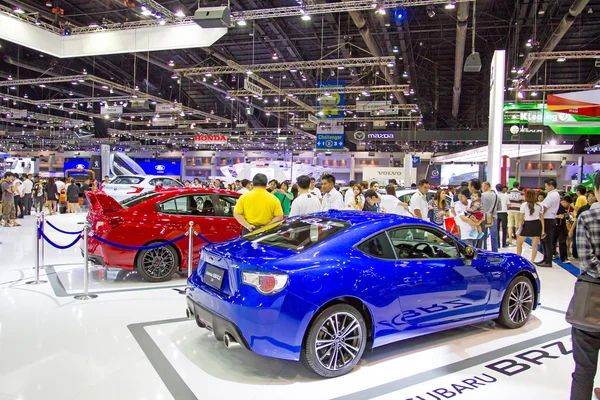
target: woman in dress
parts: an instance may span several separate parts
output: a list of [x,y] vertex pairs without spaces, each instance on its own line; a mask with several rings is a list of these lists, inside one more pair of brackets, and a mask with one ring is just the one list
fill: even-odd
[[544,236],[544,219],[542,207],[537,203],[538,197],[534,190],[528,190],[525,196],[525,202],[521,205],[520,212],[520,227],[517,232],[517,254],[521,256],[522,252],[523,243],[527,238],[531,238],[532,242],[532,253],[531,262],[534,262],[537,255],[540,237]]
[[442,189],[438,189],[434,197],[429,204],[429,208],[432,212],[432,217],[431,222],[441,227],[445,226],[444,225],[444,219],[450,217],[450,207],[448,203],[446,193]]
[[352,200],[348,206],[350,209],[357,210],[363,210],[364,206],[364,198],[362,194],[362,188],[360,185],[356,185],[352,188],[353,192],[353,196]]
[[56,211],[57,202],[59,198],[59,194],[57,186],[54,178],[49,178],[45,188],[46,192],[46,197],[48,204],[49,215],[55,215]]

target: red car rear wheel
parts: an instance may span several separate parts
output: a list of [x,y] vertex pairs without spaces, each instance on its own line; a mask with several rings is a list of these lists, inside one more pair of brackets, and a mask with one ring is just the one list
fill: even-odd
[[152,282],[162,282],[170,280],[173,274],[178,270],[179,264],[179,258],[177,252],[171,245],[149,250],[144,250],[139,252],[136,259],[136,267],[138,272],[143,278],[145,280]]

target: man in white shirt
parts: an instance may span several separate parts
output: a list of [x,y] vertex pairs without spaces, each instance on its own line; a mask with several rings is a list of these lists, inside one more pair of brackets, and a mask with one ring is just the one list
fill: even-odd
[[428,209],[427,194],[430,188],[430,183],[424,179],[419,182],[418,186],[417,191],[411,198],[410,203],[410,211],[415,214],[416,218],[428,221]]
[[298,192],[298,196],[293,200],[290,212],[289,217],[314,213],[321,211],[321,204],[318,198],[313,194],[309,193],[310,179],[307,175],[303,175],[297,178]]
[[[325,174],[321,176],[321,188],[323,193],[322,198],[322,211],[335,210],[343,210],[345,209],[343,197],[340,192],[335,189],[335,177],[330,174]],[[310,189],[309,192],[313,192]]]
[[251,189],[252,191],[252,183],[251,181],[247,179],[243,179],[241,182],[242,188],[237,191],[238,193],[243,194],[249,192]]
[[32,175],[30,174],[24,177],[23,185],[24,199],[23,197],[25,215],[31,215],[31,211],[33,203],[32,198],[32,192],[33,186]]
[[556,222],[557,214],[560,204],[560,195],[556,189],[557,183],[555,179],[547,179],[545,185],[547,195],[545,199],[541,204],[543,210],[544,218],[545,236],[542,236],[542,244],[544,257],[542,261],[535,264],[541,267],[552,267],[552,262],[555,252],[554,232],[556,228]]
[[317,198],[321,199],[322,198],[322,194],[320,190],[316,186],[316,182],[315,178],[310,178],[310,183],[309,192],[317,196]]
[[466,209],[470,207],[470,201],[468,200],[469,190],[470,189],[464,188],[457,194],[458,200],[454,204],[455,214],[456,212],[455,221],[459,229],[460,234],[460,238],[467,244],[475,248],[477,240],[472,238],[471,233],[475,228],[470,222],[469,218],[465,216],[466,212]]
[[55,183],[57,188],[58,194],[60,195],[63,189],[65,189],[66,184],[65,183],[62,179],[58,178],[60,179],[56,179]]
[[351,208],[351,204],[354,200],[354,192],[353,187],[355,186],[356,182],[353,180],[349,182],[349,187],[346,191],[344,195],[344,204],[348,207],[346,208]]
[[384,213],[395,214],[399,215],[412,216],[408,210],[408,205],[400,201],[396,196],[396,191],[394,186],[390,184],[391,185],[386,186],[386,194],[380,196],[381,199],[380,204],[381,208]]

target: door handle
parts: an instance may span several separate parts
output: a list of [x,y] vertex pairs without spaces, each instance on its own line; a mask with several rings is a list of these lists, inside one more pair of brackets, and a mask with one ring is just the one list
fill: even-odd
[[409,286],[414,286],[418,285],[422,283],[422,277],[418,276],[411,276],[413,277],[408,277],[404,278],[404,283],[408,285]]

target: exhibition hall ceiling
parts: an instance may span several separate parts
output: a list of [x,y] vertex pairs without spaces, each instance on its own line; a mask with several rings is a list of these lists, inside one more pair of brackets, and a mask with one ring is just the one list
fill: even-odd
[[[342,114],[331,113],[349,132],[381,129],[414,132],[414,142],[418,142],[418,130],[486,130],[488,123],[490,61],[496,49],[507,49],[506,101],[542,102],[546,94],[566,91],[578,85],[591,89],[600,81],[600,44],[600,0],[509,0],[505,1],[385,0],[346,2],[315,0],[230,0],[233,22],[224,35],[208,48],[178,48],[175,38],[172,50],[62,58],[0,39],[0,127],[23,127],[8,114],[14,109],[26,109],[31,118],[26,129],[53,128],[44,134],[49,143],[57,141],[76,126],[100,120],[109,127],[108,136],[135,141],[146,139],[182,146],[194,143],[194,136],[231,134],[241,137],[229,146],[311,149],[315,142],[314,120],[332,98]],[[100,1],[74,0],[0,0],[0,14],[75,40],[81,35],[108,32],[122,33],[133,27],[154,28],[184,25],[199,6],[219,6],[221,1],[197,0],[165,1],[110,0]],[[462,62],[472,51],[472,45],[483,61],[481,72],[463,72]],[[124,105],[123,113],[102,113],[100,98],[110,107]],[[151,104],[136,104],[139,99],[149,99]],[[154,102],[167,108],[158,113]],[[256,87],[243,86],[248,78]],[[389,144],[381,144],[381,150],[388,150]],[[72,125],[66,133],[65,122]],[[543,91],[552,84],[552,92]]]

